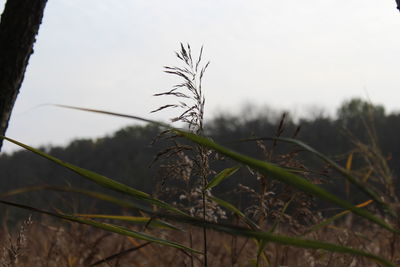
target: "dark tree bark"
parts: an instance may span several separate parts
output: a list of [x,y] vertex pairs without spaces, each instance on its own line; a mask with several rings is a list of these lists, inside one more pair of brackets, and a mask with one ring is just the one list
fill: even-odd
[[397,6],[397,10],[398,8],[400,12],[400,0],[396,0]]
[[[33,47],[43,16],[47,0],[7,0],[4,11],[1,17],[0,26],[0,135],[4,136],[6,131],[13,107],[20,89],[29,60],[30,56],[33,52]],[[0,139],[0,151],[2,144],[2,139]]]

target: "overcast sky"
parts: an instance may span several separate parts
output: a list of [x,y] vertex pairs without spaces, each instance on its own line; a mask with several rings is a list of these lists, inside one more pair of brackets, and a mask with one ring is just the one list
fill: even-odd
[[[396,9],[394,0],[180,0],[50,0],[47,5],[43,21],[20,93],[14,109],[7,136],[34,146],[50,144],[61,145],[78,137],[97,137],[109,134],[133,121],[40,105],[48,103],[54,103],[96,108],[153,118],[167,120],[173,113],[148,114],[151,110],[168,103],[172,99],[151,97],[153,94],[170,88],[176,81],[162,72],[164,65],[175,65],[179,62],[174,56],[180,42],[190,43],[196,53],[204,44],[204,59],[210,60],[211,64],[205,76],[206,112],[208,118],[219,112],[239,112],[244,103],[291,110],[296,114],[306,114],[315,109],[323,109],[331,115],[341,102],[352,97],[368,97],[375,103],[384,104],[388,111],[400,110],[400,14]],[[12,151],[16,148],[5,141],[3,151]]]

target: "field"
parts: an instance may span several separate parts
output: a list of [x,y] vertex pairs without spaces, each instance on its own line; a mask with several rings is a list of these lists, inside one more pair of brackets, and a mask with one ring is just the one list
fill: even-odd
[[[90,227],[77,224],[60,223],[50,222],[45,219],[40,222],[33,221],[22,224],[19,231],[4,235],[1,241],[3,253],[0,264],[4,266],[127,266],[202,266],[202,259],[198,256],[192,258],[183,251],[115,234],[97,230]],[[307,235],[307,238],[335,243],[361,249],[393,259],[396,264],[400,264],[399,242],[392,235],[378,229],[362,228],[358,230],[350,230],[338,227],[332,227]],[[264,248],[272,266],[377,266],[377,263],[362,257],[318,250],[304,249],[270,243]],[[211,230],[208,234],[209,266],[255,266],[257,254],[257,245],[250,239],[223,234]],[[184,244],[189,245],[187,235],[183,233],[173,234],[157,230],[146,230],[146,232]],[[202,232],[198,229],[193,229],[192,247],[201,250],[202,244]],[[269,266],[264,263],[259,266]]]
[[[53,156],[9,138],[4,139],[18,145],[59,166],[67,169],[100,186],[124,194],[128,198],[121,198],[98,191],[91,191],[70,186],[59,187],[42,185],[20,188],[2,194],[0,202],[12,208],[24,210],[44,216],[28,219],[18,227],[10,230],[4,222],[2,233],[3,254],[0,260],[2,266],[216,266],[394,266],[400,265],[399,228],[396,180],[388,168],[387,161],[376,144],[373,126],[366,124],[369,144],[353,139],[356,151],[363,156],[365,164],[355,171],[353,167],[353,152],[347,155],[345,167],[297,139],[298,128],[290,138],[283,137],[285,114],[278,123],[275,135],[270,137],[251,137],[237,142],[254,143],[264,156],[262,160],[233,151],[224,144],[217,143],[206,136],[203,123],[205,99],[201,83],[208,64],[202,65],[202,53],[194,60],[189,46],[182,45],[177,55],[184,67],[166,67],[166,72],[179,77],[183,81],[168,91],[159,93],[155,96],[172,96],[183,101],[163,106],[153,111],[159,112],[167,108],[176,108],[182,111],[173,121],[179,121],[185,125],[183,129],[135,116],[77,107],[61,106],[83,111],[130,118],[161,127],[164,131],[158,136],[158,141],[170,141],[171,145],[155,155],[155,161],[160,163],[165,179],[151,192],[144,192],[92,171],[61,160]],[[118,206],[121,214],[87,214],[66,212],[54,207],[36,207],[11,201],[7,197],[42,190],[80,194]],[[318,177],[327,175],[308,168],[297,158],[298,150],[307,151],[320,160],[330,171],[363,194],[363,201],[355,203],[324,189],[320,184]],[[249,172],[258,185],[254,189],[238,183],[236,190],[253,201],[243,209],[237,205],[214,195],[213,191],[237,172],[244,169]],[[312,207],[317,202],[329,203],[338,209],[331,215],[322,214]],[[283,154],[276,154],[276,147],[284,143],[292,145],[294,149]],[[214,171],[212,161],[227,161],[231,166]]]

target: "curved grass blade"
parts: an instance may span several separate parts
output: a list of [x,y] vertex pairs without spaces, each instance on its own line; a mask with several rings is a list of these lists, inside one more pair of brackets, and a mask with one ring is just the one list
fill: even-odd
[[[301,235],[303,236],[309,233],[317,230],[323,227],[344,216],[351,212],[349,210],[343,211],[315,225]],[[372,203],[373,201],[374,200],[369,200],[360,204],[356,205],[356,207],[360,207],[358,208],[364,207]]]
[[[4,193],[0,195],[2,198],[34,191],[47,190],[55,191],[68,192],[79,193],[88,196],[111,203],[121,207],[130,209],[135,210],[139,210],[152,215],[157,216],[157,214],[149,208],[139,204],[133,203],[129,201],[119,199],[109,195],[92,191],[81,189],[69,187],[65,187],[49,186],[45,185],[43,186],[34,186],[21,188]],[[182,231],[184,230],[180,229],[173,225],[161,220],[148,217],[145,218],[149,218],[145,223],[151,220],[151,225],[156,226],[164,226],[164,227],[176,230]],[[124,218],[120,217],[127,217],[125,220],[130,221],[128,220],[135,221],[135,217],[137,222],[142,221],[138,218],[142,218],[143,222],[145,217],[119,216],[119,218],[115,214],[114,216],[116,220],[124,220]],[[107,216],[109,215],[93,215],[96,216],[100,216],[96,218]],[[82,215],[83,217],[86,215]]]
[[11,196],[34,191],[47,190],[65,192],[72,192],[82,194],[108,202],[112,203],[118,206],[135,210],[139,210],[150,214],[155,213],[148,207],[137,203],[133,203],[129,201],[124,200],[105,194],[87,190],[70,187],[63,187],[43,185],[41,186],[33,186],[21,188],[13,190],[0,194],[2,198]]
[[[248,225],[254,230],[260,230],[259,226],[249,218],[242,212],[240,210],[230,203],[216,197],[212,196],[206,196],[221,206],[225,208],[235,214],[243,220]],[[258,247],[257,252],[257,264],[261,255],[263,256],[264,260],[268,263],[269,263],[269,259],[267,255],[265,255],[264,251],[263,251],[267,243],[265,240],[255,240],[257,247]]]
[[348,157],[346,161],[346,166],[345,168],[347,171],[351,171],[353,159],[353,154],[355,153],[351,152]]
[[237,208],[233,205],[230,203],[218,198],[214,196],[206,196],[221,206],[225,208],[235,214],[239,217],[243,219],[245,223],[249,225],[252,229],[259,229],[259,226],[249,218]]
[[140,249],[150,244],[151,244],[151,242],[148,242],[144,243],[129,249],[121,251],[121,252],[114,254],[96,262],[88,266],[91,267],[96,266],[102,264],[102,263],[106,263],[110,261],[125,255],[132,252]]
[[179,217],[171,215],[168,215],[168,219],[177,220],[181,222],[218,231],[237,236],[241,236],[254,239],[261,241],[271,242],[285,245],[311,249],[319,249],[332,252],[348,254],[356,256],[363,256],[371,259],[386,267],[394,267],[395,265],[389,261],[381,257],[371,253],[352,248],[331,243],[317,241],[300,238],[274,234],[268,232],[264,232],[227,224],[204,221],[200,219],[185,217]]
[[28,150],[53,162],[72,171],[89,180],[93,182],[106,188],[112,189],[112,190],[127,194],[135,198],[142,200],[146,202],[157,206],[174,212],[183,215],[187,215],[187,214],[168,204],[162,201],[152,197],[148,194],[139,190],[133,188],[97,173],[74,165],[59,159],[41,151],[7,137],[0,136],[0,138],[4,139]]
[[261,138],[267,141],[267,139],[280,141],[288,143],[294,144],[310,152],[318,157],[322,160],[330,165],[334,169],[343,175],[346,179],[360,190],[373,199],[377,203],[378,203],[393,216],[397,217],[396,213],[394,212],[388,204],[381,200],[381,199],[377,193],[369,187],[365,185],[363,181],[361,182],[356,178],[350,174],[349,169],[347,169],[351,167],[352,156],[350,160],[348,159],[346,168],[342,167],[332,160],[320,152],[311,147],[303,142],[295,139],[279,137],[280,138]]
[[203,253],[185,246],[178,243],[158,238],[142,233],[131,230],[123,227],[111,224],[103,223],[92,220],[77,217],[70,215],[59,213],[55,213],[38,209],[30,206],[20,204],[2,200],[0,200],[0,203],[11,206],[44,214],[54,217],[92,226],[101,229],[111,232],[151,242],[184,250],[194,253]]
[[[280,216],[277,218],[276,219],[270,230],[268,232],[272,234],[273,233],[274,233],[279,224],[280,220],[281,220],[281,216],[285,213],[291,202],[295,199],[295,195],[293,195],[290,199],[290,200],[286,202],[284,206],[280,212]],[[261,253],[264,253],[264,250],[268,242],[264,241],[258,242],[257,261],[258,263]],[[263,256],[266,257],[266,255]]]
[[74,216],[79,217],[81,217],[93,219],[97,218],[98,219],[107,219],[125,221],[140,224],[148,225],[153,227],[164,228],[174,230],[182,230],[166,222],[148,217],[129,216],[123,215],[118,215],[96,214],[74,214]]
[[216,186],[222,182],[224,180],[232,175],[237,172],[240,167],[238,166],[236,167],[227,168],[218,173],[210,182],[206,185],[205,190],[212,188]]
[[356,207],[348,201],[338,198],[338,197],[315,185],[303,178],[287,171],[280,167],[270,163],[255,159],[250,157],[233,151],[216,143],[209,139],[192,133],[177,129],[173,129],[173,131],[198,144],[207,147],[250,167],[262,173],[282,182],[290,185],[300,190],[335,204],[346,209],[350,210],[354,213],[367,219],[394,233],[400,233],[400,231],[395,229],[384,221],[365,210]]
[[80,107],[66,105],[56,104],[51,104],[54,106],[59,107],[76,110],[84,111],[89,112],[96,113],[113,116],[137,120],[157,125],[163,127],[168,128],[172,128],[171,126],[165,123],[136,116],[132,115],[125,114],[113,112],[106,111],[102,110],[92,109]]
[[279,215],[276,219],[274,223],[269,231],[270,233],[274,233],[274,232],[278,226],[281,220],[282,215],[284,214],[293,200],[295,199],[295,195],[294,195],[289,199],[290,200],[286,202],[284,206],[281,210]]

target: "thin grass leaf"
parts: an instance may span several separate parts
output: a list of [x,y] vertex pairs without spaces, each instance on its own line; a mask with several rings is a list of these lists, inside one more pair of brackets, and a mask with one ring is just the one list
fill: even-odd
[[112,203],[118,206],[135,210],[139,210],[151,214],[154,212],[148,207],[137,203],[133,203],[130,201],[122,200],[118,198],[105,194],[87,190],[70,187],[66,187],[50,186],[45,185],[43,186],[36,186],[26,187],[20,188],[13,190],[0,194],[2,198],[8,197],[29,192],[44,190],[56,191],[65,192],[72,192],[82,194],[101,200]]
[[148,217],[128,216],[124,215],[120,215],[98,214],[73,214],[73,216],[79,217],[83,217],[93,219],[109,219],[114,220],[125,221],[140,224],[148,225],[153,227],[164,228],[174,230],[182,230],[166,222]]
[[104,176],[94,172],[74,165],[63,161],[59,159],[41,151],[19,142],[10,138],[0,136],[2,138],[26,149],[51,161],[70,170],[91,181],[106,188],[123,193],[130,195],[132,197],[142,200],[146,202],[182,215],[187,215],[187,214],[168,204],[160,200],[150,197],[150,195],[146,193],[126,185]]
[[[315,225],[301,235],[303,236],[309,233],[317,230],[325,226],[330,224],[334,221],[344,216],[351,212],[349,210],[343,211],[327,219],[316,225]],[[355,206],[361,208],[373,203],[373,200],[369,200]]]
[[351,171],[352,164],[353,160],[353,152],[351,152],[348,157],[346,161],[346,167],[345,167],[347,171]]
[[320,249],[340,253],[344,253],[353,255],[366,257],[378,262],[384,266],[392,267],[396,266],[394,264],[383,258],[373,254],[363,251],[354,249],[347,247],[329,243],[322,242],[289,237],[280,235],[274,235],[264,232],[259,232],[248,230],[232,231],[232,228],[227,229],[218,226],[213,229],[233,234],[256,238],[259,239],[281,244],[305,248],[314,249]]
[[93,109],[78,107],[66,105],[55,104],[51,104],[49,105],[70,109],[77,110],[89,112],[96,113],[113,116],[125,118],[129,119],[133,119],[141,121],[146,122],[163,127],[168,128],[172,128],[170,125],[157,121],[144,118],[137,116],[119,113],[106,111],[102,110]]
[[290,199],[290,200],[286,202],[284,206],[280,212],[278,219],[277,217],[273,225],[269,231],[270,233],[274,233],[274,232],[278,226],[280,222],[281,218],[281,216],[285,213],[289,206],[295,198],[295,195],[293,195]]
[[119,226],[111,224],[103,223],[88,219],[80,218],[71,215],[59,213],[55,213],[38,209],[30,206],[20,204],[2,200],[0,200],[0,203],[11,206],[17,207],[23,209],[28,210],[47,215],[58,218],[63,219],[70,221],[88,225],[111,232],[151,242],[159,244],[184,250],[195,253],[202,253],[198,251],[185,246],[178,243],[159,238],[138,232]]
[[[142,211],[152,215],[157,214],[149,208],[145,206],[128,201],[119,199],[109,195],[92,191],[91,191],[69,187],[45,186],[33,186],[31,187],[27,187],[21,188],[4,193],[0,195],[2,198],[35,191],[46,190],[66,192],[72,192],[82,194],[117,205],[118,206],[129,209]],[[146,217],[147,219],[146,223],[151,219],[151,223],[155,226],[164,226],[171,229],[175,230],[184,231],[171,224],[164,221],[152,218]],[[126,220],[130,220],[134,222],[136,217],[138,222],[142,221],[138,218],[143,218],[142,220],[143,222],[145,217],[122,216],[123,217],[127,217]],[[115,219],[124,220],[124,218],[118,218],[114,215]],[[98,216],[109,216],[107,215],[95,215]]]
[[[295,199],[295,195],[293,195],[290,199],[290,200],[286,202],[284,206],[280,212],[280,215],[275,221],[271,228],[268,232],[272,234],[273,233],[274,233],[278,226],[281,219],[280,217],[281,215],[285,213],[291,202]],[[257,255],[257,263],[261,253],[263,253],[265,248],[268,243],[269,242],[263,241],[257,243],[258,248]],[[263,256],[266,257],[266,255]],[[267,258],[268,260],[268,257]]]
[[206,196],[221,206],[225,208],[244,220],[252,229],[259,229],[258,225],[255,223],[243,213],[233,205],[228,202],[225,201],[214,196]]
[[381,200],[378,194],[369,187],[364,184],[364,182],[361,182],[356,178],[349,173],[349,170],[342,167],[332,160],[320,152],[316,150],[308,145],[298,140],[290,138],[283,138],[271,138],[277,140],[297,145],[310,152],[317,156],[325,162],[329,164],[333,168],[344,176],[346,179],[360,190],[370,197],[376,202],[380,204],[385,210],[389,212],[392,216],[397,217],[396,213],[392,209],[388,204]]
[[89,266],[89,267],[93,267],[103,263],[106,263],[110,261],[115,259],[132,252],[140,249],[150,244],[151,244],[151,242],[148,242],[144,243],[135,247],[128,249],[112,255],[108,257],[98,261],[90,265]]
[[395,229],[384,221],[365,210],[356,207],[348,201],[342,199],[311,183],[305,179],[292,173],[288,172],[282,168],[273,164],[252,158],[233,151],[214,142],[207,138],[200,136],[181,130],[175,129],[174,131],[188,139],[196,143],[216,151],[228,157],[259,171],[259,172],[269,176],[282,182],[290,185],[302,191],[335,204],[346,209],[350,210],[354,213],[369,220],[394,233],[400,233],[400,231]]
[[[272,265],[271,261],[265,251],[264,252],[263,250],[261,255],[265,262],[267,267],[272,267]],[[259,258],[257,258],[257,265],[258,263],[257,267],[260,266],[259,263]]]
[[[351,152],[348,156],[345,167],[346,171],[350,173],[352,165],[353,159],[353,152]],[[345,183],[345,194],[347,199],[349,199],[350,193],[350,184],[349,180],[346,180]]]
[[368,180],[371,176],[373,172],[373,168],[371,167],[362,179],[363,182],[367,182]]
[[371,259],[386,267],[394,267],[395,265],[389,261],[381,257],[371,253],[331,243],[317,241],[300,238],[274,234],[245,228],[238,226],[220,223],[205,221],[200,219],[185,217],[178,217],[174,215],[167,215],[169,219],[176,220],[185,223],[218,231],[237,236],[241,236],[262,241],[272,242],[284,245],[292,246],[311,249],[318,249],[334,252],[366,257]]
[[238,171],[240,167],[238,166],[236,167],[226,168],[219,173],[208,183],[204,189],[206,190],[214,187],[221,183],[221,182],[227,178],[228,178]]

